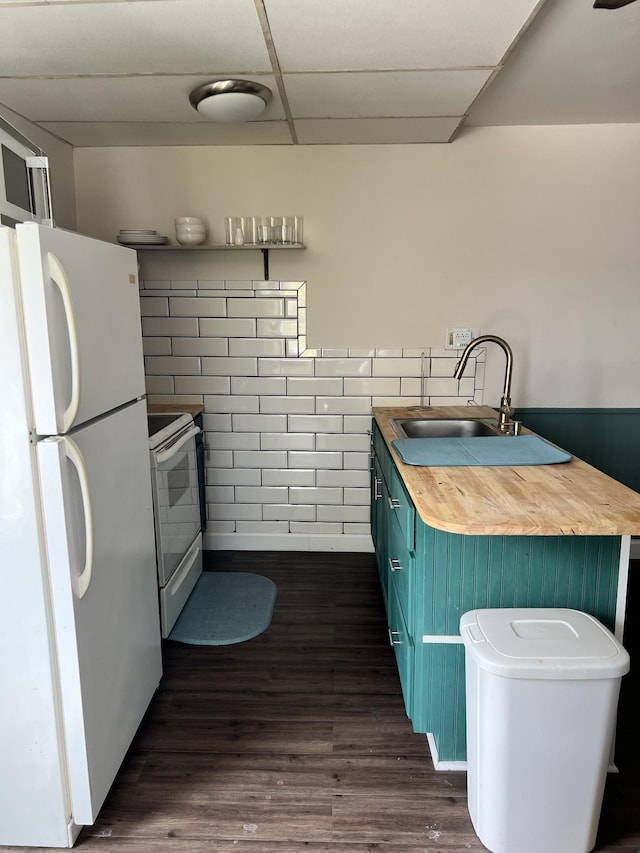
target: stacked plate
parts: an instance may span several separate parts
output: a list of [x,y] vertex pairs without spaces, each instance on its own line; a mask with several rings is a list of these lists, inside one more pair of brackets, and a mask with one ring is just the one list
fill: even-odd
[[117,237],[117,241],[122,244],[131,246],[136,245],[163,245],[169,242],[168,237],[157,234],[156,230],[140,229],[121,229]]

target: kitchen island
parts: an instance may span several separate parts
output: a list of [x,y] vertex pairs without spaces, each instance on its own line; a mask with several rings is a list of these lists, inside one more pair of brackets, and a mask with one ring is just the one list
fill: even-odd
[[631,534],[640,534],[640,495],[578,459],[561,464],[533,466],[427,467],[405,465],[391,443],[400,436],[393,423],[397,418],[469,418],[496,419],[496,412],[488,407],[439,407],[423,410],[387,407],[374,409],[371,526],[387,613],[390,640],[395,650],[407,713],[416,731],[427,734],[437,769],[464,768],[466,757],[464,672],[464,652],[459,633],[459,617],[470,609],[492,607],[570,607],[593,615],[622,639]]

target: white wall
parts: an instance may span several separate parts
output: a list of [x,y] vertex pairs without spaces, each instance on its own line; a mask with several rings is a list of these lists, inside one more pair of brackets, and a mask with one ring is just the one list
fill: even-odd
[[41,129],[12,111],[4,107],[0,107],[0,116],[19,131],[24,136],[45,152],[49,158],[52,199],[55,223],[59,227],[75,231],[76,223],[73,147]]
[[[75,150],[78,230],[112,241],[120,228],[148,227],[173,237],[173,216],[194,214],[209,220],[213,242],[221,242],[224,215],[304,214],[306,252],[271,253],[271,278],[308,281],[309,346],[314,347],[408,347],[441,346],[446,326],[463,325],[504,336],[513,346],[515,357],[513,400],[520,406],[640,406],[640,373],[636,339],[640,318],[638,283],[640,268],[640,126],[471,128],[450,145],[373,146],[112,148]],[[260,253],[149,254],[141,256],[143,279],[262,279]],[[503,368],[502,353],[489,353],[485,403],[497,403]]]

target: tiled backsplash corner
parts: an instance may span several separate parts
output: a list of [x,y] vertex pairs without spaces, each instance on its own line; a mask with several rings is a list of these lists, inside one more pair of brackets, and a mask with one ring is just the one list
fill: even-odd
[[148,280],[141,283],[140,293],[148,402],[154,403],[181,402],[203,404],[206,447],[206,490],[208,525],[204,546],[215,549],[371,551],[369,527],[369,482],[371,407],[378,405],[465,405],[470,401],[482,404],[483,352],[470,360],[462,380],[452,379],[459,353],[438,348],[306,348],[306,283],[281,281]]

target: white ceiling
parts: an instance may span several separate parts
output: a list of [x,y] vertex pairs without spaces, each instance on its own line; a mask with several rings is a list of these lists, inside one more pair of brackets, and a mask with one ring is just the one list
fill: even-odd
[[[450,142],[462,125],[488,125],[640,122],[640,1],[615,11],[593,10],[593,0],[393,0],[43,0],[0,0],[0,107],[5,106],[75,146],[210,144],[316,144]],[[229,77],[251,79],[269,86],[275,97],[257,121],[236,125],[210,123],[190,106],[188,92],[204,82]]]

